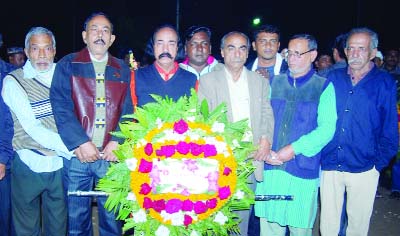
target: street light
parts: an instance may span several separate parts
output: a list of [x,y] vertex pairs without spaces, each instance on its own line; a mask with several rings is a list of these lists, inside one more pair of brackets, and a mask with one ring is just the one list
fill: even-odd
[[253,26],[258,26],[261,22],[261,21],[260,17],[257,17],[253,18],[252,22]]

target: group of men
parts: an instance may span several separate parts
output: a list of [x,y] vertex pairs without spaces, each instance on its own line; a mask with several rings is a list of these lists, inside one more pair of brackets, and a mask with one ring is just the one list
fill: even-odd
[[[343,49],[348,61],[348,67],[331,71],[327,78],[317,75],[312,65],[318,54],[317,40],[310,34],[299,34],[291,37],[284,58],[279,54],[280,32],[275,26],[263,26],[255,32],[253,42],[244,33],[235,31],[225,34],[221,40],[220,51],[224,63],[219,63],[211,54],[211,31],[205,26],[192,26],[186,33],[183,47],[178,33],[172,25],[163,25],[154,30],[145,51],[155,59],[153,64],[135,71],[135,76],[131,78],[130,70],[123,61],[112,56],[108,51],[116,38],[111,20],[104,13],[94,13],[85,20],[82,35],[86,47],[80,51],[67,55],[55,64],[56,42],[53,33],[44,27],[33,27],[25,37],[25,50],[28,60],[23,67],[8,74],[2,82],[2,119],[0,123],[2,132],[0,142],[0,184],[2,201],[0,213],[2,225],[0,230],[11,230],[10,210],[16,235],[37,235],[42,231],[49,235],[92,235],[91,210],[91,197],[67,195],[77,191],[89,191],[106,172],[111,162],[119,161],[113,152],[123,140],[111,136],[109,132],[118,129],[118,122],[124,122],[123,115],[132,113],[134,107],[154,101],[150,94],[170,97],[175,100],[184,95],[189,95],[192,88],[197,89],[200,99],[206,99],[211,110],[224,102],[227,106],[227,116],[230,122],[247,119],[252,132],[252,141],[258,148],[251,158],[256,168],[254,174],[249,177],[249,183],[256,194],[293,195],[294,201],[276,201],[256,202],[254,212],[260,219],[260,235],[285,235],[288,227],[290,235],[311,235],[317,209],[319,186],[321,191],[321,235],[338,235],[344,192],[347,192],[348,235],[367,235],[380,171],[397,151],[398,139],[396,100],[396,85],[389,74],[376,69],[370,60],[374,58],[379,43],[376,33],[366,28],[353,29],[349,34]],[[115,219],[115,214],[104,209],[106,197],[97,197],[100,235],[122,235],[121,223]],[[241,235],[246,235],[254,222],[249,210],[237,212]],[[257,53],[257,60],[246,66],[251,45]],[[134,81],[134,90],[129,89]]]

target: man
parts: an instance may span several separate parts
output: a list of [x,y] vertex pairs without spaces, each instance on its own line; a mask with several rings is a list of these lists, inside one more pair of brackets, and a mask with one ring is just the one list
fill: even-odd
[[[11,160],[13,156],[12,142],[13,134],[13,123],[11,115],[8,108],[4,103],[2,96],[0,96],[0,130],[3,132],[0,132],[0,232],[2,232],[6,235],[11,235],[11,178],[10,172]],[[0,58],[0,91],[2,90],[3,78],[11,71],[15,69],[13,65],[5,62]],[[0,33],[0,49],[3,43],[2,36]]]
[[272,79],[274,75],[286,72],[288,68],[287,64],[283,58],[278,52],[280,45],[280,30],[276,26],[270,25],[262,25],[253,32],[253,40],[252,44],[253,50],[257,52],[257,58],[253,61],[248,64],[247,67],[250,70],[258,72],[265,77]]
[[347,68],[338,69],[329,74],[328,79],[333,82],[336,91],[338,118],[335,135],[330,143],[323,149],[321,163],[322,167],[321,196],[321,232],[322,236],[338,235],[344,192],[347,192],[347,205],[348,225],[345,235],[367,235],[379,178],[379,171],[388,164],[389,160],[398,152],[398,136],[396,98],[396,85],[390,75],[375,67],[371,61],[375,56],[378,45],[378,35],[368,28],[354,28],[349,34],[345,51],[349,64]]
[[26,60],[24,51],[23,50],[21,47],[12,47],[7,49],[8,59],[9,57],[9,62],[13,65],[18,68],[22,67],[25,63]]
[[4,83],[2,91],[2,95],[12,114],[15,134],[12,143],[16,153],[11,166],[11,181],[12,215],[16,235],[38,235],[43,231],[50,235],[66,235],[67,213],[63,188],[63,159],[60,155],[69,158],[68,150],[64,145],[57,131],[49,99],[49,92],[55,66],[54,59],[56,52],[56,43],[53,33],[48,29],[41,27],[34,27],[27,34],[25,40],[25,52],[29,60],[23,67],[12,72],[4,78]]
[[345,53],[345,49],[347,37],[347,34],[341,34],[336,37],[332,47],[332,53],[335,64],[332,65],[331,70],[337,69],[339,68],[343,68],[347,67],[346,57]]
[[209,28],[204,26],[191,26],[186,30],[185,37],[185,50],[187,57],[183,62],[179,64],[180,67],[190,72],[194,73],[197,77],[198,80],[200,76],[212,71],[219,62],[211,55],[211,32]]
[[[229,122],[235,122],[247,118],[252,131],[254,145],[258,145],[258,150],[254,157],[254,162],[257,168],[254,173],[249,177],[250,187],[254,192],[256,180],[262,182],[262,175],[263,161],[269,153],[273,130],[273,116],[272,111],[268,97],[270,92],[268,79],[265,79],[256,73],[248,70],[244,65],[247,59],[250,46],[249,38],[243,33],[234,31],[227,34],[221,39],[221,54],[224,59],[224,64],[221,70],[214,71],[200,77],[199,92],[199,100],[206,99],[211,111],[222,103],[227,103],[227,114]],[[248,235],[249,214],[250,210],[238,212],[241,221],[239,225],[241,235]]]
[[333,64],[331,56],[327,54],[323,54],[319,55],[314,63],[315,67],[317,71],[317,74],[323,77],[326,77],[329,72],[330,68],[332,65]]
[[[83,191],[91,191],[93,187],[106,173],[111,162],[118,161],[113,152],[117,147],[118,142],[111,138],[110,131],[115,130],[122,113],[123,102],[126,96],[126,92],[129,86],[130,70],[123,61],[114,57],[107,52],[115,39],[112,23],[104,13],[94,13],[88,17],[84,24],[84,30],[81,35],[87,47],[78,52],[70,54],[61,59],[57,65],[54,75],[50,96],[55,118],[60,135],[69,150],[73,150],[77,158],[72,158],[69,163],[68,180],[68,192]],[[68,196],[69,222],[69,235],[92,235],[91,212],[91,197]],[[115,215],[104,208],[106,197],[97,197],[99,217],[99,234],[104,236],[121,235],[121,226],[115,219]],[[132,110],[127,110],[130,114]]]
[[301,34],[292,36],[289,42],[286,58],[289,68],[287,73],[275,76],[271,84],[271,102],[274,113],[275,124],[272,150],[271,155],[266,161],[264,175],[265,182],[257,183],[256,194],[279,195],[290,195],[294,197],[293,201],[273,201],[255,202],[255,215],[260,217],[261,235],[279,235],[284,236],[288,226],[291,235],[312,235],[312,229],[317,211],[319,177],[320,167],[320,151],[331,139],[334,133],[336,120],[335,97],[333,85],[326,78],[318,76],[311,66],[317,56],[317,40],[309,34]]
[[[196,88],[197,80],[195,75],[179,67],[176,59],[182,56],[183,52],[178,34],[174,27],[170,25],[162,25],[155,30],[147,45],[146,52],[148,55],[154,57],[155,59],[154,63],[148,66],[139,69],[135,71],[135,88],[132,87],[131,93],[134,98],[133,105],[142,106],[150,102],[154,102],[154,99],[149,95],[153,94],[158,95],[163,97],[167,96],[175,101],[184,95],[189,96],[191,88]],[[127,98],[125,106],[126,108],[132,107],[132,98]]]
[[378,68],[381,68],[383,65],[383,55],[381,51],[377,51],[375,58],[374,57],[373,61]]

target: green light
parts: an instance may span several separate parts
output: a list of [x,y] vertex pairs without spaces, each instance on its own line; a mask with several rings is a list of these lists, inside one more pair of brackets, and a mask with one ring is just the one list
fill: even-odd
[[253,19],[253,25],[255,25],[255,26],[260,24],[261,23],[261,19],[258,17],[257,17]]

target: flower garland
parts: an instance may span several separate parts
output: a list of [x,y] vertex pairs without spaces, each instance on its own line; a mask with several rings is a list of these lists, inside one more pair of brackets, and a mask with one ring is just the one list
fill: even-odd
[[193,89],[190,97],[183,97],[176,102],[168,98],[164,99],[158,96],[153,96],[157,102],[147,104],[128,117],[133,118],[138,122],[128,122],[120,124],[121,132],[113,134],[127,139],[116,152],[120,162],[112,165],[105,177],[101,179],[97,189],[110,193],[105,206],[111,210],[118,211],[118,219],[125,220],[124,231],[134,228],[136,234],[164,236],[171,235],[202,235],[212,233],[219,235],[227,235],[231,232],[239,232],[238,223],[240,219],[233,211],[248,209],[254,201],[254,194],[247,185],[247,177],[255,170],[247,156],[255,149],[251,143],[242,141],[244,135],[248,129],[247,120],[231,123],[226,120],[226,108],[224,104],[209,112],[205,100],[200,105],[196,94]]

